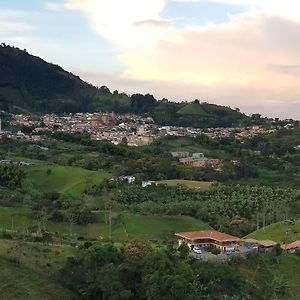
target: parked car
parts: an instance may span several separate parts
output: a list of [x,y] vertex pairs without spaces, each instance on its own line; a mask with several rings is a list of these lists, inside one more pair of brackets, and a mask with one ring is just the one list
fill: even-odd
[[234,248],[226,248],[225,251],[227,255],[236,254],[240,253],[239,250],[238,250]]
[[201,247],[196,246],[193,248],[193,252],[197,254],[202,254],[202,251]]

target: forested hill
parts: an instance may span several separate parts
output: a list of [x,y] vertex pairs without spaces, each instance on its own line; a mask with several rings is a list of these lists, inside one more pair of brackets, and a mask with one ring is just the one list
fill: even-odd
[[1,44],[0,49],[0,103],[2,109],[12,111],[25,111],[41,113],[48,112],[66,112],[85,111],[93,109],[96,96],[106,95],[106,89],[99,89],[85,82],[73,74],[64,70],[59,66],[47,62],[38,57],[29,54],[26,50],[22,50]]
[[171,102],[165,99],[159,101],[149,94],[143,95],[139,94],[135,94],[130,97],[126,94],[115,91],[113,93],[105,86],[98,88],[82,80],[77,76],[62,69],[60,66],[49,63],[38,57],[31,55],[25,50],[1,44],[0,47],[0,109],[17,113],[43,113],[52,112],[56,113],[73,112],[100,111],[114,111],[120,113],[131,112],[139,114],[147,114],[153,117],[156,122],[163,125],[176,125],[200,127],[226,127],[238,124],[248,119],[245,115],[236,110],[233,110],[228,107],[221,106],[205,103],[201,103],[197,100],[191,103],[183,102],[179,103]]

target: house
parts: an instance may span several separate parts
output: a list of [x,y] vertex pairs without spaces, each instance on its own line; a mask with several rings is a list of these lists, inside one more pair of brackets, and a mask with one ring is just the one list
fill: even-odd
[[115,177],[110,180],[112,181],[123,182],[127,181],[130,184],[134,183],[136,178],[133,176],[118,176],[120,177]]
[[182,165],[183,164],[187,166],[198,167],[205,167],[206,165],[207,159],[205,160],[206,159],[201,159],[185,158],[180,158],[179,161]]
[[143,188],[146,187],[154,185],[156,185],[156,182],[154,181],[142,181],[142,186]]
[[7,164],[5,165],[10,164],[12,163],[11,160],[0,160],[0,164]]
[[135,179],[135,177],[133,176],[123,176],[123,180],[125,180],[130,184],[134,183]]
[[188,158],[190,155],[190,153],[188,152],[171,152],[172,157],[175,158]]
[[216,231],[212,230],[204,230],[206,231],[201,231],[185,232],[175,233],[175,235],[178,239],[178,243],[180,246],[183,242],[192,250],[195,246],[203,248],[203,250],[209,250],[213,248],[219,249],[223,252],[235,250],[239,250],[239,244],[240,238],[231,235]]
[[298,250],[300,250],[300,240],[298,240],[289,244],[285,244],[280,247],[284,250],[282,251],[285,251],[291,253],[293,253]]
[[277,245],[277,243],[271,240],[260,240],[256,241],[258,242],[258,248],[259,246],[258,250],[263,252],[270,251]]
[[202,153],[193,153],[192,156],[192,158],[196,159],[200,159],[203,158],[201,159],[205,158],[204,154]]

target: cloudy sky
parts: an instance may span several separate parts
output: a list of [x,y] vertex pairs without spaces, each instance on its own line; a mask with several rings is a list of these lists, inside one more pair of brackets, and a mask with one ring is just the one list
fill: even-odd
[[84,79],[96,85],[107,85],[112,91],[116,89],[131,94],[137,92],[151,92],[157,99],[165,97],[175,101],[198,99],[204,101],[239,107],[246,113],[258,112],[268,116],[290,117],[300,119],[300,0],[94,0],[0,0],[0,41],[26,49],[31,53],[63,67],[79,75]]

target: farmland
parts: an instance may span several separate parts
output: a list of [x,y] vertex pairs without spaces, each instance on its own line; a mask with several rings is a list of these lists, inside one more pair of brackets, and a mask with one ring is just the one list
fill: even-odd
[[[206,224],[188,216],[175,217],[159,216],[146,216],[130,213],[113,213],[112,216],[113,223],[112,228],[112,239],[117,240],[148,239],[159,239],[163,238],[165,234],[179,231],[198,230],[209,229],[210,227]],[[54,232],[60,232],[64,234],[70,234],[87,236],[102,239],[109,239],[109,228],[108,221],[109,213],[104,211],[93,212],[95,223],[84,225],[76,225],[63,222],[46,222],[47,230]],[[31,218],[30,219],[29,212],[26,208],[0,208],[0,228],[10,230],[15,230],[20,231],[27,228],[38,225],[38,221]]]

